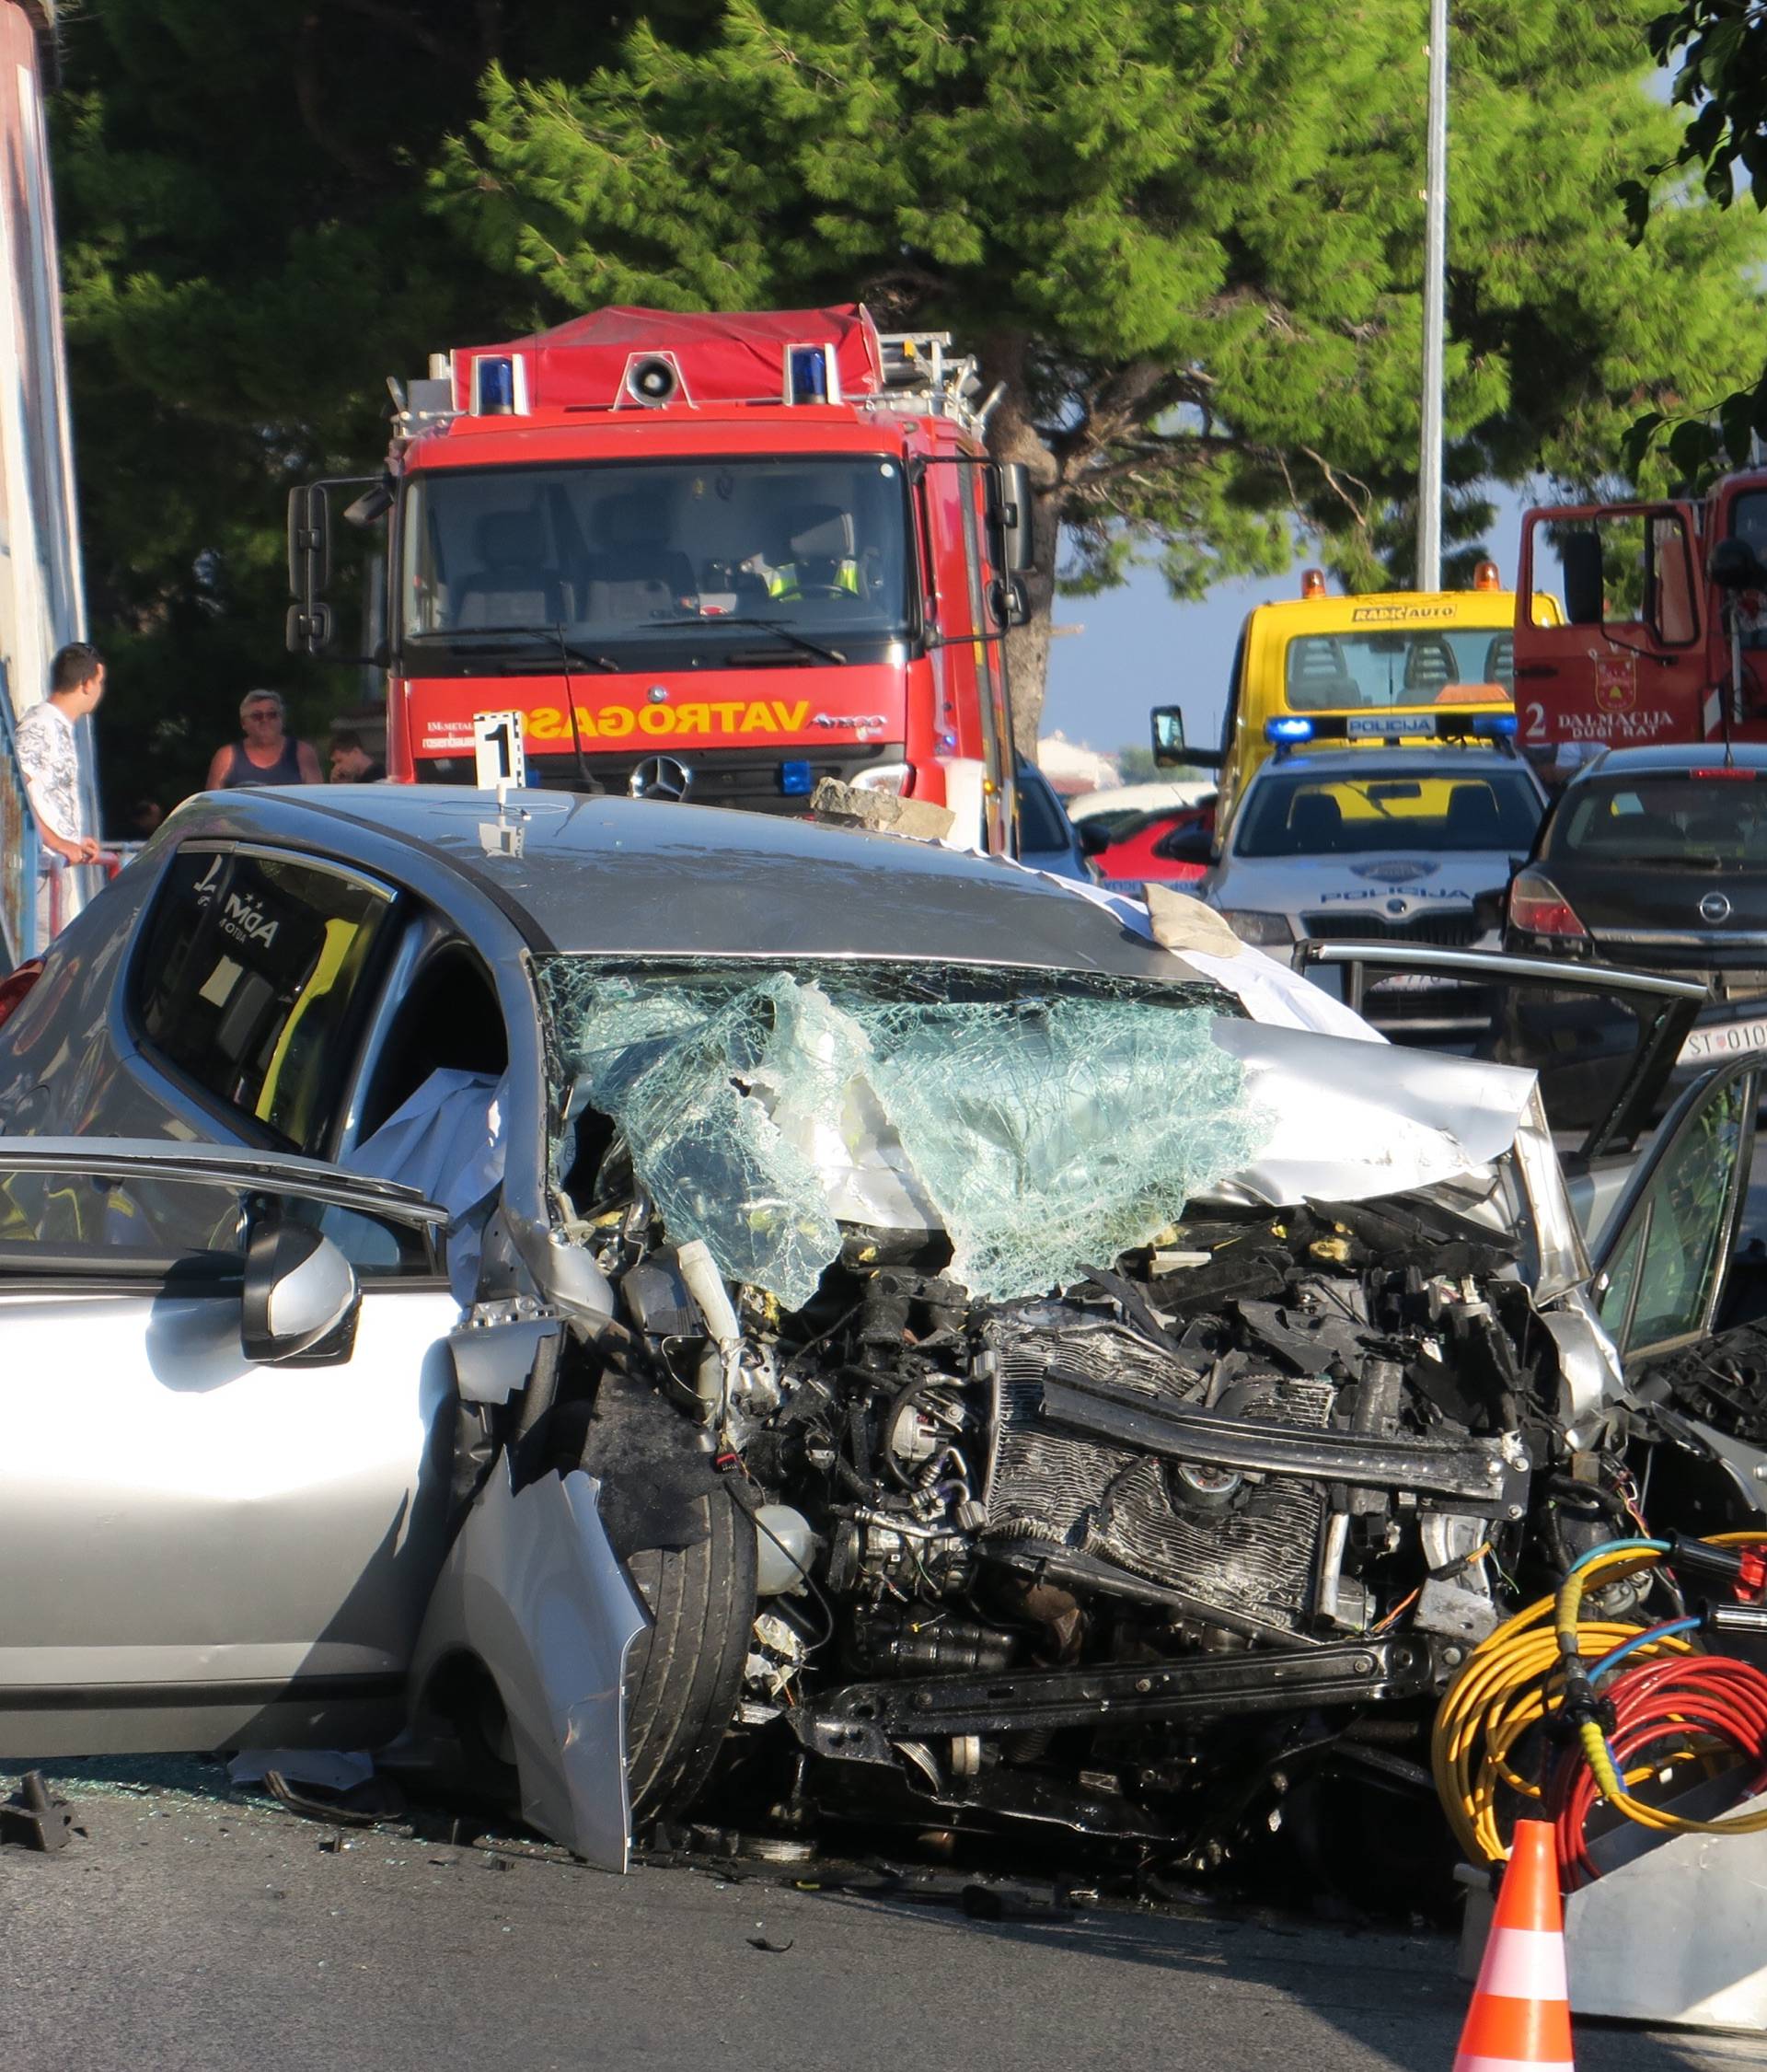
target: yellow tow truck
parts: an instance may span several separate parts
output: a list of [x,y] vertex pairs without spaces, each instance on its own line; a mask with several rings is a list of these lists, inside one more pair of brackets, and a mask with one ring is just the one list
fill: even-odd
[[[1503,589],[1496,563],[1484,561],[1470,591],[1329,596],[1320,569],[1304,571],[1299,599],[1264,604],[1250,612],[1241,631],[1218,752],[1186,749],[1182,708],[1164,705],[1152,712],[1154,760],[1161,769],[1199,762],[1219,765],[1220,778],[1216,819],[1216,853],[1251,776],[1279,743],[1293,751],[1313,742],[1331,747],[1514,735],[1514,595]],[[1543,595],[1534,600],[1535,624],[1563,623],[1558,600]]]

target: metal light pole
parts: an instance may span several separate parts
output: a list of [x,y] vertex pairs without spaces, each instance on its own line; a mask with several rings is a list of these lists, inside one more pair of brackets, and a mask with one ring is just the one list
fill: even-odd
[[1427,122],[1421,428],[1416,549],[1416,585],[1423,591],[1440,589],[1442,485],[1448,110],[1448,0],[1430,0],[1428,55]]

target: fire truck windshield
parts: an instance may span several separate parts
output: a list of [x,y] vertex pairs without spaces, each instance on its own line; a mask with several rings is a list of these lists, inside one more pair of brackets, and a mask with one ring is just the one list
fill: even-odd
[[[900,462],[876,454],[447,469],[414,473],[408,482],[401,521],[402,639],[422,642],[426,672],[457,638],[459,666],[479,666],[498,633],[554,635],[618,666],[662,666],[690,652],[699,661],[724,652],[745,661],[777,627],[780,650],[802,658],[879,659],[882,645],[906,638],[911,624],[907,486]],[[539,641],[513,638],[500,667],[542,672],[557,666]]]

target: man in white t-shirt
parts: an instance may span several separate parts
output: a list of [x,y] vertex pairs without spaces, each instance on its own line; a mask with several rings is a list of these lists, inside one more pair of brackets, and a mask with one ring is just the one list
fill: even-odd
[[[95,710],[104,694],[105,664],[96,649],[85,643],[73,643],[60,650],[52,663],[50,696],[21,716],[15,732],[17,756],[45,856],[75,864],[94,862],[102,851],[98,839],[86,829],[76,732],[78,722]],[[52,917],[46,882],[40,898],[40,931],[46,940],[57,917]]]

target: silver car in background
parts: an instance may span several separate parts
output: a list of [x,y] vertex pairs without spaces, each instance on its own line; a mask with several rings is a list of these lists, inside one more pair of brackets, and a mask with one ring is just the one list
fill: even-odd
[[1499,894],[1530,849],[1546,805],[1546,795],[1530,766],[1507,751],[1472,746],[1327,750],[1276,756],[1261,767],[1248,788],[1206,894],[1244,941],[1283,957],[1301,940],[1386,941],[1442,947],[1496,946],[1496,913],[1480,911],[1481,896]]

